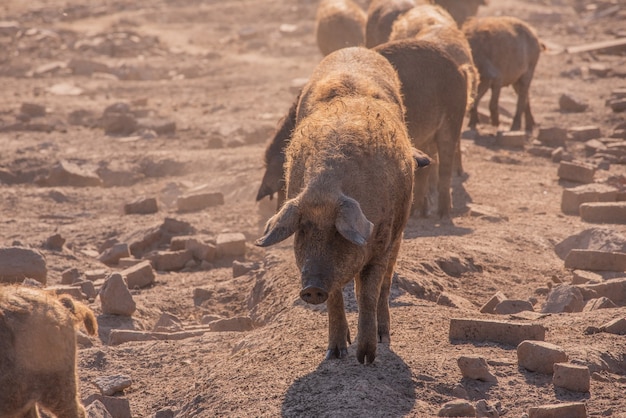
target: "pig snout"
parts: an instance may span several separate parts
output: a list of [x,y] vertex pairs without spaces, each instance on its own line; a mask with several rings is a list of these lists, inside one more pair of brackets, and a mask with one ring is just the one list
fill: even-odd
[[324,302],[328,299],[328,292],[320,287],[310,285],[302,289],[300,293],[300,297],[306,302],[312,304],[320,304]]

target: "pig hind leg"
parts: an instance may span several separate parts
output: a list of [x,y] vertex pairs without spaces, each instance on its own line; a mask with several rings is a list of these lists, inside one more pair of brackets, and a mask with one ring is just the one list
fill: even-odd
[[534,125],[534,119],[531,112],[529,94],[530,82],[533,76],[533,71],[529,71],[525,74],[512,85],[518,97],[516,111],[512,125],[510,130],[519,130],[521,127],[521,121],[522,111],[524,114],[526,131],[532,132]]
[[399,238],[393,245],[392,253],[391,254],[380,289],[377,307],[377,309],[378,342],[386,344],[390,344],[390,322],[389,299],[392,279],[395,265],[401,242]]
[[475,130],[477,126],[479,120],[478,115],[478,105],[480,101],[489,89],[491,82],[488,78],[481,78],[477,88],[477,92],[471,108],[469,114],[469,121],[468,125],[471,129]]
[[341,290],[332,290],[328,296],[327,305],[329,324],[329,334],[328,347],[326,355],[326,359],[338,358],[342,358],[346,357],[348,344],[351,344],[350,334],[347,321],[345,314],[343,295]]

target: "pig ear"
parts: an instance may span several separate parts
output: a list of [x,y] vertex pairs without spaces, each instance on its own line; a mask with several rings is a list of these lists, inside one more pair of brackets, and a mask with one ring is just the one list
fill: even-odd
[[359,203],[355,200],[344,195],[340,198],[339,205],[339,212],[335,224],[336,228],[343,237],[353,243],[360,246],[364,246],[371,235],[373,229],[373,225],[365,216],[361,210]]
[[266,225],[264,235],[255,241],[255,245],[262,247],[265,247],[273,245],[286,239],[295,232],[298,224],[299,218],[298,202],[294,199],[288,201],[284,204],[279,212],[269,219]]
[[422,168],[427,166],[431,163],[431,159],[427,154],[422,151],[418,149],[413,147],[412,149],[413,157],[416,162],[418,168]]

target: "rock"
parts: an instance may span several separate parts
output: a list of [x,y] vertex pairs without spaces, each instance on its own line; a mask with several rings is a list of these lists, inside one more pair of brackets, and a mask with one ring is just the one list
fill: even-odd
[[561,95],[559,99],[559,106],[562,111],[569,112],[584,112],[589,106],[587,102],[581,99],[570,94],[565,93]]
[[189,250],[183,250],[179,251],[158,251],[147,256],[150,259],[155,270],[160,271],[177,271],[183,269],[189,261],[193,259],[193,253]]
[[62,251],[64,245],[66,241],[60,234],[55,234],[45,239],[47,240],[43,243],[44,248],[55,251]]
[[584,284],[591,283],[598,283],[602,281],[603,277],[599,274],[590,271],[580,270],[574,270],[571,284],[574,285]]
[[129,289],[142,288],[151,285],[155,280],[155,274],[153,270],[151,262],[146,260],[147,261],[142,261],[135,265],[125,269],[121,273],[126,279],[127,285]]
[[64,285],[53,285],[55,286],[50,286],[46,288],[49,291],[53,292],[58,295],[68,295],[75,299],[79,301],[84,301],[85,297],[80,287]]
[[490,405],[483,399],[476,401],[476,417],[485,418],[499,418],[500,416],[498,410],[500,407],[500,402],[497,402],[496,405]]
[[185,248],[191,251],[195,259],[202,261],[206,261],[210,262],[215,260],[217,252],[216,246],[211,243],[204,242],[201,237],[187,239],[185,243]]
[[208,324],[211,330],[215,332],[236,331],[240,332],[243,331],[249,331],[254,328],[253,323],[251,318],[247,316],[243,317],[236,317],[224,319],[219,319]]
[[222,233],[217,236],[216,243],[216,249],[218,257],[233,257],[244,256],[246,252],[246,239],[244,234],[240,233]]
[[122,241],[129,242],[130,253],[136,258],[142,258],[145,253],[170,243],[171,239],[175,236],[192,234],[196,231],[189,223],[171,218],[165,218],[163,224],[157,227],[151,228],[146,231],[141,231],[132,234]]
[[45,285],[47,282],[47,270],[45,257],[39,251],[27,248],[19,247],[5,247],[0,249],[0,282],[9,283],[17,283],[21,282],[26,278],[31,278]]
[[253,270],[259,267],[258,263],[252,262],[241,262],[234,259],[232,266],[233,278],[235,278],[244,275]]
[[103,376],[95,378],[93,382],[100,391],[102,395],[107,396],[111,396],[131,386],[132,380],[129,376],[125,375],[113,375],[109,376]]
[[141,197],[129,203],[124,205],[124,214],[149,214],[158,212],[158,207],[156,198],[149,198]]
[[580,205],[579,208],[581,219],[587,222],[594,223],[601,223],[624,224],[626,223],[626,202],[588,202]]
[[547,297],[547,299],[541,311],[543,313],[579,312],[583,311],[584,305],[584,299],[580,290],[575,286],[565,284],[561,284],[553,287]]
[[159,410],[155,413],[154,418],[175,418],[176,414],[175,413],[172,409],[168,408],[164,408]]
[[514,314],[525,311],[534,311],[533,305],[529,301],[525,300],[511,300],[507,299],[499,303],[495,306],[494,312],[499,315],[505,315]]
[[564,189],[562,194],[561,209],[565,214],[579,215],[579,208],[582,203],[591,202],[610,202],[616,200],[617,192],[617,188],[604,184],[591,183],[575,187]]
[[590,372],[588,366],[582,366],[569,363],[555,363],[554,366],[553,382],[554,386],[559,387],[576,392],[589,392],[590,388]]
[[472,319],[468,319],[452,318],[450,322],[449,337],[450,340],[460,340],[478,342],[488,341],[516,346],[521,342],[525,340],[544,340],[546,331],[545,327],[539,324],[516,323],[501,321],[492,321]]
[[611,279],[598,283],[594,283],[581,285],[577,285],[577,287],[581,292],[584,299],[588,300],[588,299],[604,297],[611,299],[615,303],[622,304],[626,303],[626,278],[621,278]]
[[102,63],[90,60],[78,58],[72,58],[68,63],[66,67],[70,69],[74,75],[80,75],[89,76],[96,72],[101,73],[109,73],[110,69],[107,65]]
[[138,129],[138,123],[134,116],[130,113],[118,113],[112,112],[106,113],[106,111],[102,118],[102,126],[106,135],[130,135]]
[[489,301],[488,301],[480,308],[480,312],[483,313],[495,314],[495,308],[498,304],[507,299],[507,297],[502,292],[498,291],[495,295],[491,297]]
[[22,103],[20,109],[20,113],[24,114],[30,117],[42,117],[46,115],[46,107],[43,105],[32,103]]
[[580,249],[619,252],[626,252],[626,236],[620,233],[615,228],[596,227],[585,230],[577,234],[570,236],[559,243],[555,245],[555,252],[561,259],[565,260],[569,253],[574,249]]
[[132,418],[132,415],[128,399],[118,397],[104,396],[98,393],[97,394],[93,394],[82,401],[83,405],[88,405],[96,401],[101,402],[105,407],[112,417],[117,418]]
[[528,418],[587,418],[586,404],[577,402],[571,402],[569,403],[565,403],[549,405],[545,405],[529,408],[528,413]]
[[86,418],[113,418],[104,405],[100,401],[96,400],[90,404],[85,408],[86,412]]
[[472,404],[465,400],[460,399],[448,402],[439,410],[438,415],[440,417],[476,417],[476,410]]
[[109,314],[126,316],[130,316],[136,311],[136,305],[121,274],[117,273],[112,273],[106,280],[100,291],[99,295],[101,302],[102,312],[105,314]]
[[189,212],[201,210],[210,207],[224,204],[224,198],[222,193],[216,192],[218,193],[201,193],[184,196],[179,197],[176,201],[177,208],[179,212]]
[[172,314],[166,313],[162,313],[157,322],[153,328],[153,331],[158,332],[176,332],[183,331],[183,327],[182,322],[178,317]]
[[600,309],[608,309],[617,308],[617,305],[610,299],[606,297],[597,298],[591,299],[585,304],[583,311],[586,312],[592,311]]
[[527,132],[523,131],[499,131],[496,137],[496,143],[498,146],[514,148],[523,148],[526,144],[528,140]]
[[462,297],[446,291],[440,293],[436,300],[436,304],[443,306],[447,306],[460,309],[470,310],[474,310],[475,306],[468,300]]
[[538,133],[537,140],[546,145],[551,147],[555,147],[564,146],[568,138],[568,134],[566,129],[561,128],[557,127],[551,127],[549,128],[539,128]]
[[528,370],[545,374],[553,374],[553,367],[555,363],[562,363],[568,361],[568,357],[564,350],[558,346],[544,341],[540,341],[524,340],[517,347],[518,364]]
[[61,284],[71,284],[79,280],[81,276],[80,271],[76,268],[70,268],[63,271],[62,274]]
[[592,250],[571,249],[565,260],[565,268],[598,271],[615,271],[617,272],[626,271],[626,253],[622,252],[596,251]]
[[107,265],[117,265],[120,259],[126,257],[130,257],[130,252],[128,244],[124,243],[117,243],[107,249],[99,255],[98,260]]
[[82,281],[76,281],[72,283],[72,286],[80,288],[81,292],[90,300],[94,300],[97,297],[98,293],[95,288],[94,283],[88,280],[84,280]]
[[593,182],[593,180],[595,173],[595,169],[592,165],[576,162],[561,161],[558,170],[557,174],[559,178],[563,180],[567,180],[575,182],[588,184]]
[[626,335],[626,318],[617,318],[601,326],[600,329],[601,331],[613,334],[620,335]]
[[47,177],[40,178],[36,179],[36,183],[42,186],[55,187],[59,186],[82,187],[97,187],[102,186],[102,180],[93,172],[83,169],[77,165],[66,161],[61,161],[53,167],[52,167]]
[[601,138],[602,134],[600,128],[596,126],[581,126],[577,127],[569,128],[568,133],[572,140],[576,141],[583,142],[593,139]]
[[481,380],[487,382],[497,382],[496,378],[489,370],[488,364],[484,358],[479,356],[462,356],[457,359],[457,364],[459,367],[463,376],[464,377],[477,380]]

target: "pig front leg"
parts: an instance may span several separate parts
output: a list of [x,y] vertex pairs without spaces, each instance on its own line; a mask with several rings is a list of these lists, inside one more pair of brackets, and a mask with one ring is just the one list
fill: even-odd
[[329,324],[329,334],[328,347],[325,359],[342,358],[347,357],[347,348],[351,341],[348,325],[345,313],[343,295],[341,289],[330,291],[327,301],[327,305]]
[[370,264],[363,269],[360,275],[355,279],[361,281],[357,287],[358,292],[357,298],[359,315],[358,320],[358,335],[357,360],[361,363],[373,363],[375,359],[378,340],[377,310],[383,277],[385,273],[385,267],[377,264]]

